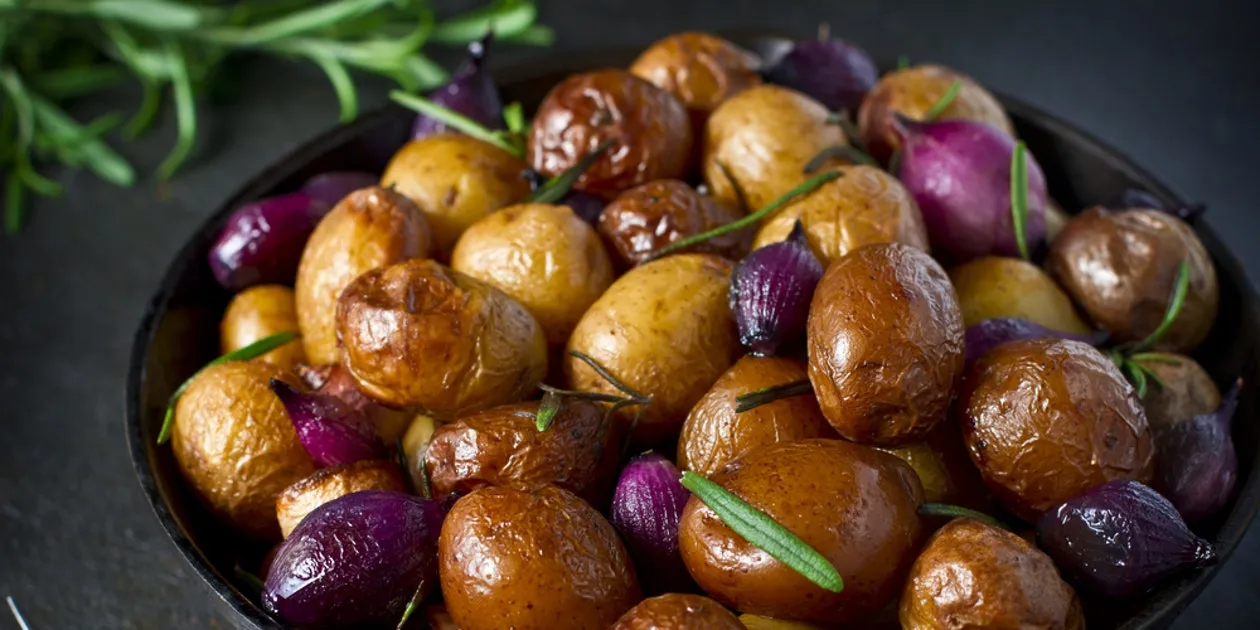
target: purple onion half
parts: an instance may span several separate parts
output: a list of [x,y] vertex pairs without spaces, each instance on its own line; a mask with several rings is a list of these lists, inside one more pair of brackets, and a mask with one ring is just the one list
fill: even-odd
[[288,284],[293,282],[305,243],[317,224],[333,206],[302,191],[251,202],[236,210],[211,246],[208,261],[216,280],[226,289],[237,291],[256,285],[273,283]]
[[791,49],[765,72],[767,81],[797,90],[817,100],[829,109],[835,111],[845,110],[856,113],[863,99],[879,79],[879,71],[871,57],[861,48],[851,43],[838,39],[796,41]]
[[823,267],[806,243],[799,221],[787,240],[757,249],[740,261],[733,270],[729,296],[730,305],[741,341],[756,356],[772,356],[786,344],[802,337],[805,333],[810,305],[814,291],[823,274]]
[[[1011,162],[1016,143],[1013,138],[986,124],[961,120],[922,123],[897,116],[895,127],[903,143],[897,176],[915,198],[923,215],[934,254],[943,254],[951,263],[958,264],[986,255],[1018,256],[1020,251],[1013,226],[1011,207]],[[1028,209],[1026,221],[1026,241],[1030,251],[1035,251],[1045,238],[1046,185],[1043,172],[1031,154],[1027,152],[1028,192]]]
[[437,582],[437,541],[445,513],[438,503],[393,491],[365,491],[345,495],[321,506],[304,518],[278,549],[266,573],[262,595],[263,608],[293,627],[360,627],[367,624],[396,623],[407,604],[420,588],[434,588]]
[[1048,328],[1037,323],[1021,318],[991,318],[968,327],[965,332],[965,360],[968,365],[978,359],[1000,344],[1016,340],[1054,338],[1074,340],[1097,345],[1105,339],[1105,333],[1097,333],[1093,335],[1083,335],[1064,332]]
[[1106,597],[1124,597],[1140,593],[1172,575],[1187,568],[1207,566],[1218,561],[1214,546],[1190,531],[1172,503],[1148,486],[1129,480],[1118,480],[1103,484],[1046,511],[1037,525],[1037,543],[1055,562],[1066,579],[1082,590]]
[[322,201],[330,206],[334,206],[350,193],[363,188],[377,185],[379,181],[379,176],[371,173],[355,171],[335,171],[319,174],[309,179],[303,186],[301,191],[318,200]]
[[1238,475],[1238,461],[1231,433],[1232,420],[1237,407],[1242,381],[1238,380],[1222,399],[1220,407],[1213,412],[1194,416],[1165,430],[1154,432],[1158,456],[1155,488],[1173,504],[1185,520],[1192,523],[1201,523],[1216,515],[1228,501],[1236,484]]
[[680,472],[669,460],[658,454],[650,452],[632,458],[623,468],[614,493],[610,515],[612,524],[621,534],[634,561],[645,590],[649,592],[684,592],[694,590],[695,586],[682,561],[679,549],[678,530],[682,512],[691,494],[680,484]]
[[[497,87],[486,65],[489,48],[493,40],[493,31],[480,40],[470,43],[468,47],[468,56],[446,83],[425,96],[432,102],[470,118],[490,130],[500,130],[506,127],[502,112],[503,106]],[[414,121],[412,139],[418,139],[442,133],[450,130],[446,124],[420,113]]]
[[374,426],[363,412],[352,408],[336,396],[318,393],[303,392],[278,379],[272,379],[269,385],[284,405],[303,447],[320,466],[327,467],[351,463],[362,460],[386,457],[385,451]]

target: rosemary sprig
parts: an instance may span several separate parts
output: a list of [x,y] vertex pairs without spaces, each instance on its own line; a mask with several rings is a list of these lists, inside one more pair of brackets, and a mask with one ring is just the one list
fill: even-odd
[[960,506],[942,503],[924,502],[917,510],[920,515],[933,516],[960,517],[970,518],[1000,529],[1009,530],[1007,526],[988,514]]
[[925,113],[922,120],[925,122],[930,122],[935,120],[951,105],[958,95],[961,89],[962,85],[961,81],[955,80],[949,87],[939,100]]
[[763,388],[736,396],[736,413],[742,413],[781,399],[813,393],[812,383],[807,379]]
[[1144,398],[1152,382],[1161,389],[1165,385],[1160,378],[1146,363],[1159,363],[1174,364],[1178,363],[1177,359],[1161,354],[1146,351],[1156,345],[1176,321],[1182,311],[1189,288],[1189,264],[1186,259],[1179,264],[1170,298],[1169,304],[1158,327],[1143,339],[1135,343],[1117,347],[1109,353],[1109,357],[1133,385],[1139,398]]
[[1028,189],[1029,184],[1025,143],[1019,140],[1013,149],[1010,175],[1011,213],[1015,239],[1021,258],[1028,261],[1031,255],[1027,241]]
[[572,187],[597,159],[603,155],[614,143],[614,139],[608,139],[603,142],[593,151],[582,157],[579,161],[559,175],[545,182],[525,198],[521,203],[542,203],[553,204],[558,202],[570,191]]
[[398,90],[390,92],[390,98],[396,103],[411,110],[437,120],[446,125],[469,136],[493,145],[519,158],[524,156],[523,144],[513,142],[502,135],[455,111],[437,104],[423,97]]

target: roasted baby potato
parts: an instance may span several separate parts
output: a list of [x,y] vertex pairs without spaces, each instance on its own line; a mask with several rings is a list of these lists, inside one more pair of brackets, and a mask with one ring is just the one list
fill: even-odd
[[295,303],[307,361],[316,365],[337,363],[338,359],[336,331],[337,300],[343,289],[361,274],[371,269],[408,259],[429,257],[431,246],[431,235],[428,221],[412,201],[392,190],[370,187],[351,193],[320,221],[303,250],[295,285]]
[[722,630],[746,630],[737,617],[721,605],[707,597],[691,594],[671,593],[646,599],[625,613],[609,630],[661,630],[670,629],[685,630],[689,629]]
[[624,190],[658,179],[683,179],[691,170],[693,135],[687,110],[674,96],[643,79],[621,69],[605,69],[572,75],[552,88],[536,111],[529,138],[527,156],[532,166],[541,173],[554,177],[574,165],[606,141],[614,142],[576,182],[574,187],[610,200]]
[[[224,354],[243,348],[255,342],[279,333],[299,331],[293,289],[280,285],[258,285],[236,294],[228,306],[220,323],[220,352]],[[290,369],[305,362],[305,354],[301,340],[295,340],[260,356],[256,360]]]
[[338,302],[337,329],[345,365],[363,392],[383,404],[399,407],[417,406],[445,418],[527,398],[547,371],[546,344],[541,327],[522,305],[490,285],[449,269],[431,260],[413,260],[366,272],[347,287]]
[[807,373],[804,363],[791,358],[743,356],[720,377],[690,412],[683,426],[678,445],[677,464],[680,469],[693,471],[707,476],[718,472],[728,463],[759,446],[777,442],[837,436],[821,412],[814,396],[809,394],[780,399],[741,413],[735,411],[736,397],[763,388],[785,384],[806,379]]
[[1047,509],[1107,481],[1118,479],[1151,480],[1154,448],[1146,417],[1134,390],[1108,358],[1086,343],[1061,339],[1016,340],[997,346],[971,366],[960,397],[962,430],[971,458],[994,493],[1013,514],[1031,522]]
[[443,133],[407,143],[394,155],[381,177],[381,185],[392,188],[414,201],[433,228],[434,255],[446,260],[459,237],[469,226],[494,211],[517,202],[530,192],[529,182],[524,175],[527,164],[500,148],[463,134]]
[[1026,261],[1015,258],[990,256],[976,259],[949,270],[949,276],[957,293],[965,325],[969,327],[987,319],[1009,317],[1025,319],[1052,329],[1074,334],[1088,334],[1091,330],[1077,314],[1072,302],[1055,281],[1038,267]]
[[688,501],[679,526],[680,552],[690,574],[711,597],[737,610],[781,619],[831,624],[858,623],[890,602],[896,595],[922,541],[923,531],[916,511],[924,496],[914,471],[898,458],[866,447],[839,440],[816,439],[763,445],[731,463],[711,480],[778,522],[831,562],[845,581],[841,593],[826,591],[731,530],[695,495]]
[[[783,87],[764,85],[748,89],[726,100],[711,115],[705,128],[703,151],[703,176],[715,198],[741,207],[741,191],[748,211],[762,208],[805,180],[804,167],[823,149],[848,144],[841,126],[827,123],[830,113],[823,105],[803,94]],[[845,162],[833,159],[822,166],[822,170]]]
[[901,627],[908,630],[951,630],[957,628],[1037,628],[1067,630],[1083,630],[1084,624],[1080,603],[1073,589],[1062,580],[1051,558],[1017,535],[971,519],[961,518],[952,521],[936,532],[913,565],[900,601]]
[[1221,394],[1213,380],[1199,364],[1188,356],[1162,353],[1143,353],[1132,360],[1153,372],[1159,382],[1149,387],[1141,403],[1146,413],[1148,423],[1153,433],[1164,431],[1197,415],[1215,412],[1221,406]]
[[[676,180],[658,180],[625,191],[606,207],[599,219],[599,232],[610,245],[621,268],[629,268],[641,263],[657,250],[682,239],[699,234],[742,218],[743,213],[734,206],[700,194],[684,182]],[[746,229],[721,235],[691,247],[685,251],[714,254],[736,260],[748,252],[751,233]]]
[[640,589],[630,559],[614,528],[592,507],[568,491],[549,485],[532,487],[516,484],[482,488],[458,500],[444,521],[439,542],[439,569],[441,588],[449,614],[461,630],[554,630],[606,628],[641,600]]
[[886,162],[900,146],[900,141],[894,129],[894,115],[898,114],[920,121],[946,94],[957,81],[960,85],[957,95],[936,119],[941,120],[961,119],[987,124],[1011,136],[1015,135],[1013,125],[1001,105],[992,94],[968,76],[944,66],[928,64],[895,71],[885,74],[867,95],[858,112],[858,125],[863,142],[876,159]]
[[298,384],[296,377],[282,367],[262,363],[231,361],[206,368],[196,375],[176,403],[171,445],[179,470],[215,512],[243,534],[261,540],[272,540],[281,537],[275,507],[277,497],[284,489],[314,472],[316,465],[301,444],[282,403],[269,387],[270,379],[279,379],[294,385]]
[[989,506],[989,498],[982,479],[970,459],[957,424],[948,418],[927,436],[925,440],[896,447],[879,447],[879,450],[892,454],[903,460],[917,473],[923,487],[926,501],[946,503],[985,511]]
[[726,40],[711,34],[699,32],[684,32],[669,36],[656,42],[642,53],[630,67],[630,72],[673,94],[689,111],[697,138],[701,134],[708,116],[718,105],[731,96],[751,87],[762,84],[759,69],[760,61],[756,56]]
[[499,485],[515,482],[556,485],[571,491],[595,506],[604,506],[609,497],[618,469],[622,433],[612,419],[607,419],[603,404],[565,397],[548,430],[540,432],[536,427],[537,401],[510,404],[463,416],[436,428],[424,459],[434,498],[443,498],[454,492],[465,493],[486,485]]
[[1048,261],[1049,269],[1093,321],[1108,332],[1116,342],[1138,341],[1155,331],[1168,309],[1181,261],[1188,262],[1189,285],[1184,304],[1175,322],[1158,341],[1156,348],[1184,354],[1195,348],[1209,333],[1216,317],[1219,291],[1216,273],[1209,255],[1190,226],[1171,214],[1151,209],[1116,211],[1095,207],[1074,218],[1052,244]]
[[594,229],[565,206],[541,204],[523,204],[509,207],[489,215],[470,226],[459,239],[451,258],[451,268],[493,286],[519,301],[539,322],[549,343],[562,345],[587,308],[606,290],[613,280],[611,261]]
[[282,535],[287,538],[294,528],[310,513],[323,504],[345,495],[366,490],[389,490],[399,492],[407,491],[396,462],[385,460],[361,460],[356,462],[321,469],[283,490],[276,499],[275,509]]
[[816,288],[808,319],[809,376],[824,415],[841,436],[852,441],[889,446],[916,441],[926,436],[946,415],[964,366],[963,321],[954,290],[940,266],[919,248],[898,243],[869,245],[855,250],[829,266]]
[[[699,254],[680,254],[666,257],[635,268],[617,280],[581,319],[569,340],[567,350],[584,352],[624,384],[654,399],[643,414],[634,435],[638,444],[652,444],[675,437],[689,410],[732,363],[739,349],[728,301],[731,263],[715,256]],[[622,393],[582,360],[571,355],[565,356],[565,376],[570,389],[618,395]],[[639,411],[634,407],[625,407],[617,413],[627,422]]]

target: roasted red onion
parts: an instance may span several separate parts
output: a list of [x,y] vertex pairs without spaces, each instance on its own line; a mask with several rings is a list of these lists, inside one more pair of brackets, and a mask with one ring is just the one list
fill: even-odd
[[437,583],[437,544],[444,513],[439,503],[392,491],[365,491],[345,495],[321,506],[303,519],[279,548],[266,573],[262,597],[263,607],[290,625],[300,627],[359,627],[386,622],[396,623],[404,609],[422,587],[434,588]]
[[362,411],[354,409],[335,396],[318,393],[302,392],[279,379],[271,379],[270,384],[272,389],[281,400],[305,449],[320,466],[327,467],[368,459],[384,457],[385,453],[374,426]]
[[1210,565],[1217,561],[1217,552],[1210,542],[1196,536],[1190,531],[1172,503],[1148,486],[1132,480],[1118,480],[1103,484],[1046,511],[1037,525],[1037,543],[1054,561],[1067,580],[1083,590],[1106,597],[1124,597],[1140,593],[1181,570]]
[[1231,427],[1241,387],[1239,379],[1223,398],[1219,408],[1214,412],[1194,416],[1190,419],[1154,433],[1158,453],[1156,478],[1153,486],[1173,504],[1185,520],[1192,523],[1202,522],[1216,515],[1229,499],[1236,483],[1238,474],[1238,461],[1231,433]]
[[773,355],[785,344],[802,337],[805,332],[810,304],[816,287],[823,273],[823,267],[806,243],[802,227],[799,222],[787,240],[755,250],[739,262],[733,270],[730,291],[730,305],[741,341],[754,355],[763,356]]
[[254,285],[274,283],[289,284],[293,282],[302,252],[308,238],[321,219],[333,206],[302,191],[252,202],[241,207],[233,213],[211,247],[208,259],[212,271],[219,284],[232,291],[239,291]]
[[866,95],[879,79],[878,67],[866,52],[854,44],[838,39],[814,39],[795,42],[791,48],[766,71],[767,81],[794,89],[814,98],[833,111],[845,110],[855,113]]
[[[957,264],[985,255],[1018,256],[1020,251],[1012,218],[1011,170],[1016,141],[1005,133],[985,124],[962,120],[949,120],[938,122],[917,122],[898,116],[895,128],[903,143],[897,176],[916,199],[927,226],[933,252]],[[1034,251],[1045,238],[1046,185],[1042,171],[1032,155],[1027,154],[1028,200],[1026,220],[1026,240],[1029,251]]]
[[1103,333],[1092,335],[1083,335],[1068,333],[1048,328],[1032,321],[1020,318],[991,318],[968,327],[965,332],[965,361],[969,364],[979,358],[998,345],[1009,341],[1027,339],[1055,338],[1075,340],[1096,345],[1104,340]]
[[[489,48],[493,40],[493,31],[479,41],[469,43],[468,56],[447,82],[426,96],[429,101],[460,114],[491,130],[500,130],[506,127],[503,117],[503,105],[496,85],[486,65]],[[451,130],[446,124],[423,114],[418,114],[413,127],[412,138],[417,139],[446,132]]]
[[614,494],[610,516],[612,523],[621,534],[635,563],[645,591],[652,592],[690,591],[695,588],[679,553],[678,527],[681,516],[690,494],[681,484],[679,471],[669,460],[658,454],[649,452],[631,459],[622,470]]
[[379,176],[371,173],[355,171],[335,171],[319,174],[309,179],[302,187],[302,192],[329,205],[334,206],[350,193],[363,188],[377,185],[379,181]]

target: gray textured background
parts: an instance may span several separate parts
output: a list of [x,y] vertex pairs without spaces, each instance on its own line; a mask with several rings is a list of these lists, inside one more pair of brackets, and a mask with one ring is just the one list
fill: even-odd
[[[39,203],[25,232],[0,241],[0,595],[13,594],[35,630],[82,628],[226,628],[220,607],[162,534],[133,477],[122,434],[122,390],[131,335],[166,264],[198,223],[249,176],[335,122],[335,99],[318,73],[270,63],[251,63],[242,68],[238,97],[204,109],[202,139],[192,164],[168,187],[143,178],[133,190],[116,190],[83,173],[60,173],[68,192],[62,200]],[[1124,151],[1187,196],[1210,204],[1210,222],[1244,262],[1252,278],[1260,277],[1254,150],[1260,143],[1259,40],[1254,37],[1255,0],[1156,1],[963,2],[658,0],[571,1],[542,0],[544,20],[560,34],[556,51],[572,52],[608,45],[642,45],[675,29],[760,27],[807,35],[826,20],[836,35],[856,40],[878,57],[939,61],[965,70],[992,88],[1017,96],[1079,125]],[[1178,628],[1253,627],[1260,616],[1260,597],[1252,580],[1260,566],[1260,536],[1253,530],[1241,549],[1179,623]],[[168,149],[174,128],[169,117],[156,132],[123,149],[142,169],[152,169]],[[83,104],[81,114],[135,103],[135,95],[123,91],[115,99]],[[498,59],[505,64],[552,51],[516,50]],[[383,102],[382,84],[364,89],[368,105]],[[17,627],[0,612],[0,630]]]

